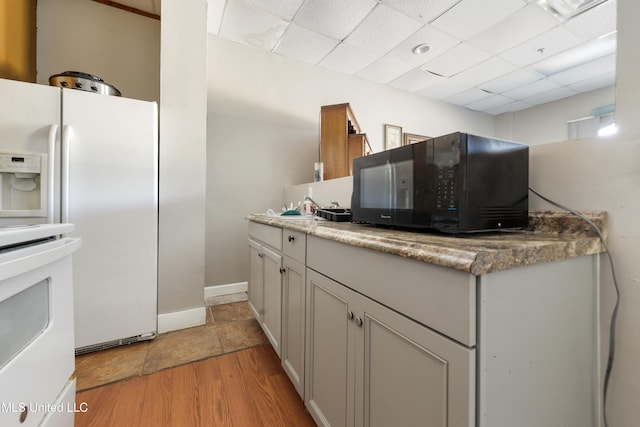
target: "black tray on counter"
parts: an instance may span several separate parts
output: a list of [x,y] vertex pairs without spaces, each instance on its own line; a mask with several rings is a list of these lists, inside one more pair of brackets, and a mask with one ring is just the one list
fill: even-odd
[[350,209],[338,208],[322,208],[316,210],[315,213],[318,217],[324,218],[330,221],[341,222],[347,222],[351,220],[351,213]]

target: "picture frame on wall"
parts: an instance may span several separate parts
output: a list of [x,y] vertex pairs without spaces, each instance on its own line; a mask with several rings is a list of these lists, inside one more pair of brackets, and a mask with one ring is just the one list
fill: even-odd
[[384,138],[385,150],[387,150],[400,147],[402,144],[402,127],[400,126],[388,124],[384,124]]
[[430,138],[430,137],[422,135],[408,133],[404,133],[403,136],[403,145],[407,145],[412,144],[423,141]]

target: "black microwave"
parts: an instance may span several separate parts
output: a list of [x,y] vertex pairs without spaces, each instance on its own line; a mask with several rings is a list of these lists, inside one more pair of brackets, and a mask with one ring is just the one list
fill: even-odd
[[448,135],[431,138],[421,142],[354,159],[353,188],[351,207],[353,222],[367,223],[399,227],[432,229],[449,233],[462,233],[526,227],[528,223],[528,145],[457,132]]

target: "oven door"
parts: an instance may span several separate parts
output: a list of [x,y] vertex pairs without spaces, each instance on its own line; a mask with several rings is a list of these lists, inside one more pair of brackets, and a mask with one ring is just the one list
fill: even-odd
[[5,251],[0,254],[0,426],[37,426],[48,413],[68,409],[55,407],[54,402],[73,378],[74,370],[73,293],[71,255],[80,245],[80,239],[64,238]]

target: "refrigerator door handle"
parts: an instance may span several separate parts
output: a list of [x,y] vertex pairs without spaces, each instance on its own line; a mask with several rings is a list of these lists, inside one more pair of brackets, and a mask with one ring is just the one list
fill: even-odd
[[67,223],[69,219],[69,163],[70,165],[69,157],[73,128],[69,125],[63,125],[62,138],[61,155],[62,159],[61,190],[61,223]]
[[47,223],[54,223],[54,206],[55,202],[54,198],[55,180],[54,170],[55,166],[55,151],[57,131],[59,126],[56,123],[49,126],[48,143],[48,160],[47,165],[48,169],[47,176],[48,181],[47,190]]

